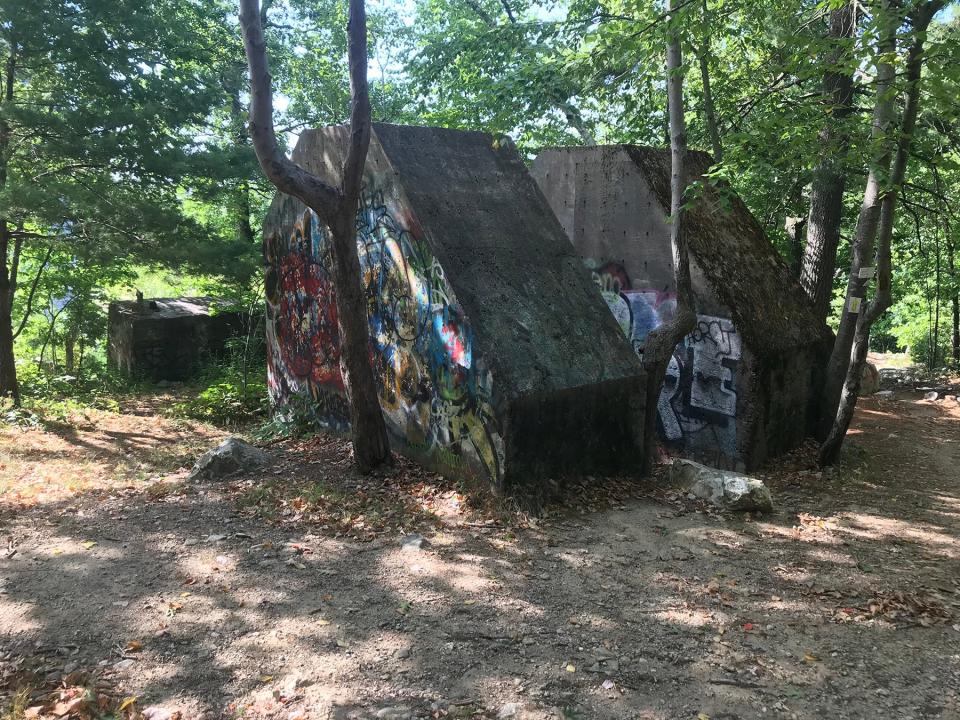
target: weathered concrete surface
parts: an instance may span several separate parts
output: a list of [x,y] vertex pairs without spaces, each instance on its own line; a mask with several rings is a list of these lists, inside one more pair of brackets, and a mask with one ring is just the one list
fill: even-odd
[[187,379],[206,361],[223,353],[228,339],[244,332],[246,327],[246,313],[230,310],[227,302],[207,297],[195,298],[159,298],[140,301],[115,301],[110,303],[108,313],[108,357],[111,363],[125,374],[157,381]]
[[[553,213],[512,146],[480,133],[375,124],[358,218],[358,249],[370,304],[369,318],[382,403],[396,447],[445,472],[462,477],[481,477],[512,494],[538,501],[550,486],[546,479],[573,474],[634,470],[641,458],[643,373],[639,362],[601,299]],[[342,430],[347,422],[325,231],[296,199],[277,195],[265,224],[271,394],[281,406],[308,396],[318,420]],[[345,127],[304,132],[292,157],[301,165],[337,183],[345,147]]]
[[[675,351],[659,403],[659,431],[669,446],[684,455],[703,459],[715,466],[750,469],[799,444],[808,434],[816,417],[816,394],[831,339],[829,329],[815,318],[801,289],[743,202],[725,187],[722,192],[707,184],[686,216],[698,325]],[[627,337],[641,355],[647,334],[672,316],[676,306],[668,221],[670,202],[670,159],[667,151],[631,146],[547,149],[535,161],[532,172]],[[712,164],[707,154],[691,152],[687,159],[694,179]]]

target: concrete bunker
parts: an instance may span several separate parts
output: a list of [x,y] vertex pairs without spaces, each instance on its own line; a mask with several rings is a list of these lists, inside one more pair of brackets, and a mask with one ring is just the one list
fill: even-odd
[[[686,224],[698,325],[675,350],[658,404],[658,429],[664,442],[677,452],[724,468],[749,470],[801,443],[814,429],[819,388],[832,336],[826,325],[817,321],[801,288],[744,203],[727,187],[716,186],[702,177],[713,162],[704,152],[688,153],[690,179],[701,179]],[[676,305],[669,231],[671,162],[669,151],[632,146],[547,149],[536,158],[532,172],[622,329],[640,355],[648,333],[674,314]]]
[[[549,487],[548,480],[574,474],[607,474],[635,470],[642,458],[643,370],[543,196],[513,148],[481,133],[374,123],[357,223],[357,243],[368,304],[371,350],[381,402],[395,448],[434,469],[459,478],[487,481],[513,495],[538,503]],[[329,268],[330,248],[326,230],[301,202],[278,193],[268,213],[264,231],[267,272],[268,383],[274,404],[310,412],[319,423],[334,430],[347,430],[349,414],[339,363],[339,334]],[[343,126],[303,132],[292,156],[297,164],[337,183],[349,133]]]
[[208,297],[186,297],[182,298],[161,298],[111,302],[108,311],[108,360],[126,375],[157,381],[163,380],[178,381],[188,379],[205,362],[224,353],[228,339],[243,333],[247,326],[245,312],[236,310],[226,301]]

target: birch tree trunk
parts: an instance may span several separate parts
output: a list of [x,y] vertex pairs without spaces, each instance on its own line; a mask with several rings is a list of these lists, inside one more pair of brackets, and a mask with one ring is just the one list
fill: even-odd
[[814,171],[810,194],[810,203],[807,221],[807,238],[800,270],[801,284],[813,303],[818,320],[825,321],[829,313],[837,251],[839,245],[846,174],[844,167],[849,147],[849,135],[845,127],[845,120],[853,111],[853,68],[846,65],[850,60],[850,48],[856,25],[855,5],[852,1],[831,11],[827,39],[834,46],[826,59],[827,67],[822,80],[822,94],[826,117],[819,136],[820,145],[825,150]]
[[[865,304],[860,313],[849,313],[851,298],[864,296],[848,294],[847,315],[856,315],[851,353],[844,377],[842,392],[830,430],[820,450],[819,460],[821,465],[834,464],[839,458],[843,440],[853,418],[860,386],[860,378],[867,355],[871,328],[892,303],[891,280],[891,247],[893,228],[899,194],[903,184],[918,113],[923,54],[926,32],[933,15],[943,7],[943,0],[934,0],[920,6],[911,14],[912,40],[906,62],[906,98],[891,172],[881,200],[879,226],[876,233],[877,245],[877,291],[873,300]],[[856,251],[851,271],[851,280],[859,276],[857,262],[870,258],[862,252],[858,258]],[[887,99],[878,90],[877,103],[893,103],[892,92],[887,92]],[[854,288],[853,292],[864,293],[866,282]]]
[[683,92],[683,70],[677,0],[669,0],[668,36],[666,58],[671,164],[671,248],[677,296],[677,310],[673,319],[651,332],[646,338],[643,354],[643,364],[647,374],[644,438],[644,474],[651,473],[657,442],[657,404],[668,365],[675,347],[695,326],[696,318],[693,308],[692,286],[687,245],[684,230],[683,198],[687,185],[686,162],[686,141]]
[[369,357],[370,348],[367,312],[356,245],[356,217],[362,186],[363,172],[371,134],[371,115],[367,78],[367,38],[364,0],[349,0],[348,55],[351,93],[350,138],[340,187],[334,187],[290,161],[278,146],[272,118],[273,107],[271,81],[267,62],[259,0],[240,0],[240,17],[250,75],[251,99],[249,131],[257,157],[266,176],[281,191],[298,198],[314,211],[329,230],[333,252],[333,281],[340,327],[342,367],[351,409],[351,429],[355,461],[360,471],[367,472],[390,461],[389,442]]

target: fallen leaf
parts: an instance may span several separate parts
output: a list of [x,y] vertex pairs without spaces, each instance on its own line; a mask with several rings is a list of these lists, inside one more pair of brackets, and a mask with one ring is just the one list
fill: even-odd
[[747,632],[751,632],[754,628],[754,624],[750,622],[747,622],[742,625],[743,630]]
[[123,711],[129,708],[137,702],[137,697],[133,696],[129,696],[124,699],[118,707],[118,711]]
[[142,642],[134,640],[127,643],[125,647],[125,651],[130,652],[139,652],[142,648]]
[[83,547],[87,549],[90,549],[97,545],[97,541],[87,540],[82,543]]
[[812,653],[806,652],[803,657],[803,660],[808,663],[819,662],[820,658]]
[[698,713],[697,720],[710,720],[710,716],[703,712],[699,712],[701,713]]
[[571,664],[567,664],[565,668],[567,672],[572,673],[576,672],[576,668],[575,665]]

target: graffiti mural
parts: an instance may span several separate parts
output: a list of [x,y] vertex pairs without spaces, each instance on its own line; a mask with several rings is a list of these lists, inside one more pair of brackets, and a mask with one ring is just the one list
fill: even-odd
[[[661,436],[669,443],[699,453],[718,453],[735,462],[738,455],[737,434],[737,399],[736,374],[742,354],[741,338],[732,322],[726,318],[698,314],[696,327],[676,348],[670,361],[658,404]],[[676,314],[676,298],[674,293],[644,288],[633,289],[628,273],[621,264],[609,262],[604,264],[588,263],[594,279],[618,323],[631,342],[636,352],[641,356],[647,335]]]
[[[475,352],[473,330],[440,266],[417,229],[417,223],[395,202],[386,201],[382,192],[365,193],[357,217],[357,244],[367,301],[372,361],[377,379],[381,405],[393,439],[437,465],[496,480],[502,475],[503,447],[492,407],[493,377],[483,357]],[[340,366],[340,344],[333,285],[330,273],[331,251],[326,230],[311,211],[304,212],[286,237],[273,236],[267,242],[268,280],[268,379],[272,400],[280,407],[307,397],[318,422],[328,427],[343,431],[349,426],[349,413]]]

